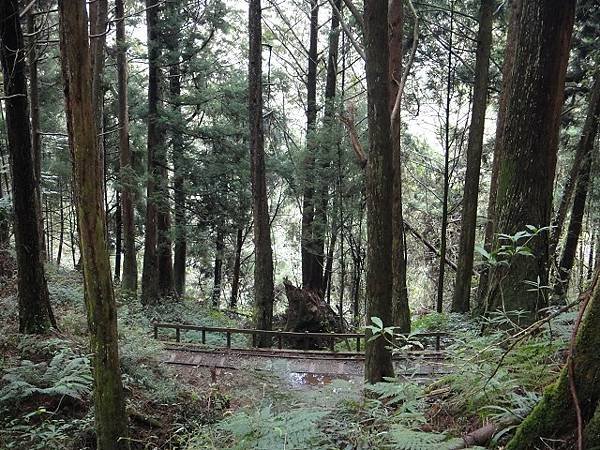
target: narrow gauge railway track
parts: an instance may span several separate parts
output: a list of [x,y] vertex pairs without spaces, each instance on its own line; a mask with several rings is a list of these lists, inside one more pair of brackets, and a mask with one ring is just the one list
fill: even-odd
[[[349,352],[321,350],[299,350],[287,349],[261,348],[209,347],[186,343],[165,342],[165,350],[172,352],[213,354],[233,354],[241,356],[270,358],[291,359],[312,359],[364,361],[365,357],[364,353],[358,352]],[[444,351],[408,351],[401,353],[397,353],[393,355],[393,359],[397,361],[423,359],[429,360],[442,361],[446,358]]]
[[[195,368],[205,367],[230,370],[247,369],[275,371],[291,374],[297,373],[312,374],[324,374],[334,377],[361,377],[364,369],[364,354],[353,352],[335,352],[315,350],[308,351],[300,350],[290,350],[246,348],[223,348],[205,347],[198,345],[167,342],[165,346],[165,353],[162,362],[168,365]],[[444,363],[445,359],[444,353],[440,351],[410,351],[394,355],[394,362],[398,375],[430,378],[448,373]]]

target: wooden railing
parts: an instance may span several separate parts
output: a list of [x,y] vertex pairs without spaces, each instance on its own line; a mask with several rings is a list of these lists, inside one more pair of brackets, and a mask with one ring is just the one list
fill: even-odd
[[[277,349],[282,350],[284,338],[295,338],[302,341],[304,350],[308,350],[310,341],[319,339],[327,342],[330,351],[334,352],[336,342],[340,340],[355,340],[356,347],[356,352],[361,352],[361,339],[364,343],[365,333],[324,333],[294,332],[279,330],[261,330],[237,328],[225,327],[214,327],[183,324],[152,322],[154,339],[159,339],[159,329],[175,329],[175,342],[182,342],[181,332],[188,330],[197,331],[201,332],[201,340],[202,344],[206,344],[206,337],[207,333],[220,333],[225,334],[226,340],[226,348],[231,348],[231,338],[233,334],[252,335],[252,347],[257,347],[257,336],[269,336],[276,339]],[[447,333],[439,332],[424,332],[410,335],[401,335],[397,337],[398,341],[402,338],[406,339],[435,338],[435,351],[441,350],[441,339]]]

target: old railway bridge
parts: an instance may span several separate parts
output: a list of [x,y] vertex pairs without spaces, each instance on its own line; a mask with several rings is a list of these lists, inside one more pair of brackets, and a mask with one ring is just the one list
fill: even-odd
[[[362,379],[364,364],[364,351],[365,333],[316,333],[275,330],[271,331],[239,328],[201,326],[186,324],[153,322],[153,338],[165,342],[164,363],[177,366],[235,370],[246,369],[283,371],[291,376],[304,377],[321,377],[318,379],[351,378]],[[450,337],[444,332],[424,332],[398,337],[399,342],[407,342],[419,345],[405,345],[406,349],[393,352],[394,364],[398,375],[429,379],[445,373],[444,362],[444,349]],[[260,335],[270,337],[272,345],[268,348],[256,347]]]

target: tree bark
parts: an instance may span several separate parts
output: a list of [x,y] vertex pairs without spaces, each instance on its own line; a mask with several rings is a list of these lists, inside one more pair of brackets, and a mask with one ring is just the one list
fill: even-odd
[[[167,149],[167,127],[159,119],[160,135],[160,140],[156,142],[155,157],[155,162],[159,176],[156,181],[157,225],[157,241],[158,263],[159,289],[161,297],[170,297],[175,295],[173,265],[173,255],[171,233],[171,205],[169,193],[169,179]],[[160,55],[165,44],[169,47],[170,43],[167,37],[166,32],[161,25],[157,23],[157,38],[155,45],[159,47],[156,52]],[[158,63],[159,82],[157,102],[157,109],[159,117],[163,107],[163,83],[161,67],[164,63],[161,59]],[[178,5],[174,3],[169,3],[164,6],[165,10],[164,20],[171,19],[170,15],[176,14]]]
[[239,293],[240,273],[241,265],[241,256],[244,237],[242,228],[238,228],[236,235],[236,247],[235,251],[233,272],[232,279],[232,283],[231,294],[229,306],[233,309],[237,308],[238,299]]
[[476,55],[475,72],[471,117],[467,150],[467,164],[463,197],[463,204],[459,245],[458,267],[452,305],[452,312],[466,312],[470,310],[470,296],[474,254],[481,160],[487,103],[487,96],[489,77],[489,63],[492,41],[493,12],[495,7],[495,0],[482,0],[480,6],[478,39]]
[[[387,2],[378,0],[364,0],[364,33],[368,103],[369,157],[367,184],[367,226],[368,230],[367,305],[367,320],[370,324],[371,317],[379,317],[385,326],[392,326],[392,275],[390,270],[385,270],[392,265],[392,204],[393,174],[392,170],[393,152],[390,135],[389,88],[389,70],[388,31],[382,24],[388,24]],[[373,340],[369,339],[370,333],[367,329],[367,337],[365,361],[365,380],[370,383],[382,381],[384,377],[393,376],[393,370],[391,353],[382,337]]]
[[319,6],[317,0],[311,0],[310,29],[309,42],[307,80],[307,109],[306,156],[304,160],[304,186],[302,210],[301,252],[303,288],[313,290],[322,296],[322,281],[323,259],[315,242],[317,225],[315,216],[317,184],[315,180],[316,172],[316,152],[318,147],[316,143],[316,129],[317,109],[316,96],[317,92],[318,28],[318,14]]
[[[411,323],[406,276],[407,267],[406,262],[406,244],[403,214],[402,187],[402,160],[401,137],[401,117],[398,109],[396,116],[391,118],[391,139],[393,155],[392,231],[393,235],[392,252],[392,265],[393,287],[392,294],[393,322],[399,332],[410,333]],[[390,115],[392,115],[399,89],[399,85],[402,78],[403,38],[404,21],[403,0],[391,0],[388,5],[389,35],[389,83],[390,87],[389,104]]]
[[[186,215],[185,166],[185,144],[180,129],[183,121],[180,102],[181,89],[180,50],[179,46],[180,34],[176,27],[169,33],[168,47],[173,59],[169,62],[169,93],[172,106],[173,122],[170,129],[174,174],[173,180],[174,196],[174,249],[173,272],[175,293],[179,299],[185,295],[186,261],[187,251]],[[169,12],[172,24],[179,24],[179,7],[176,2],[169,5]]]
[[115,234],[115,253],[114,274],[114,278],[115,282],[120,282],[121,277],[122,257],[122,211],[121,207],[120,194],[118,190],[116,192],[116,197],[115,216],[114,220]]
[[573,196],[575,190],[575,186],[578,181],[578,175],[582,173],[581,167],[585,164],[592,151],[598,130],[598,122],[600,114],[600,69],[597,69],[595,74],[591,92],[589,97],[586,117],[572,166],[567,177],[558,209],[555,216],[550,241],[550,248],[549,253],[551,257],[555,255],[556,250],[561,237],[569,205]]
[[[594,228],[592,224],[592,229],[590,239],[590,246],[588,256],[588,262],[587,267],[586,280],[590,280],[593,274],[593,270],[596,240],[596,235],[597,231],[595,227]],[[592,208],[588,208],[588,212],[589,210]]]
[[330,303],[332,282],[333,264],[334,255],[335,247],[337,242],[337,238],[339,227],[335,225],[332,230],[332,234],[329,243],[329,247],[327,253],[325,264],[324,275],[324,283],[325,295],[328,304]]
[[[7,246],[9,242],[9,238],[10,234],[9,235],[10,228],[9,230],[10,218],[7,210],[3,208],[0,211],[0,248],[3,248]],[[5,195],[1,180],[0,181],[0,201],[4,201]]]
[[123,245],[123,266],[121,286],[122,290],[136,296],[138,284],[138,273],[135,242],[135,218],[134,201],[135,175],[132,162],[132,156],[129,139],[128,83],[127,45],[125,31],[125,19],[124,0],[115,0],[116,28],[118,95],[119,150],[119,171],[121,183],[120,190]]
[[[562,299],[566,296],[580,236],[582,228],[584,214],[588,193],[593,156],[591,151],[593,147],[593,139],[589,151],[584,157],[577,179],[577,185],[575,191],[566,240],[558,268],[553,291],[555,296]],[[598,123],[596,120],[596,129]],[[580,261],[583,262],[583,257]]]
[[451,148],[450,135],[450,114],[451,102],[453,91],[452,84],[453,86],[454,71],[452,57],[453,57],[454,23],[454,0],[451,3],[449,35],[448,42],[448,53],[446,87],[445,123],[444,161],[443,189],[442,212],[440,238],[440,253],[437,289],[436,311],[441,314],[443,310],[444,285],[445,271],[445,262],[447,250],[448,205],[450,174],[449,160]]
[[[249,0],[249,112],[251,175],[255,256],[254,279],[255,329],[271,330],[272,326],[274,293],[273,270],[273,264],[265,170],[264,141],[262,111],[263,107],[262,88],[262,58],[261,51],[262,43],[261,0]],[[270,339],[266,336],[260,336],[256,345],[263,347],[270,345]]]
[[159,204],[157,215],[157,222],[158,244],[157,242],[158,256],[159,286],[160,295],[164,297],[169,297],[174,295],[174,283],[173,262],[172,241],[170,236],[171,230],[171,209],[168,190],[168,182],[169,180],[167,168],[166,148],[164,147],[166,144],[163,139],[162,145],[164,149],[161,153],[158,163],[160,176],[158,183],[157,197]]
[[57,266],[60,266],[62,255],[64,240],[64,216],[63,193],[62,184],[59,177],[58,185],[59,189],[58,195],[59,193],[59,218],[60,222],[59,227],[59,241],[58,246],[57,257],[56,262]]
[[[59,4],[63,62],[68,76],[69,95],[67,99],[71,111],[75,186],[78,199],[78,213],[84,275],[85,296],[90,334],[91,349],[93,354],[94,394],[94,411],[97,445],[98,450],[129,450],[127,419],[119,362],[116,305],[113,290],[108,250],[104,239],[106,219],[102,201],[102,171],[98,154],[98,143],[94,115],[91,54],[88,42],[88,26],[86,3],[61,0]],[[69,45],[65,44],[68,35]]]
[[[329,171],[332,161],[333,149],[339,145],[341,139],[338,122],[335,117],[336,105],[340,18],[335,10],[342,12],[342,0],[335,0],[334,4],[336,8],[332,11],[328,50],[326,81],[324,96],[324,104],[323,131],[319,138],[319,149],[317,157],[317,171],[315,179],[319,181],[316,191],[316,198],[314,210],[313,245],[316,253],[314,267],[322,271],[319,275],[321,296],[330,295],[331,282],[331,267],[332,259],[325,255],[325,238],[328,225],[328,219],[327,215],[330,186],[330,175]],[[332,220],[331,231],[330,253],[334,251],[336,227]]]
[[[498,184],[498,176],[501,157],[501,144],[509,92],[513,77],[512,72],[517,46],[518,29],[523,7],[523,0],[513,0],[510,4],[510,13],[502,73],[502,88],[499,100],[492,168],[487,210],[487,216],[484,240],[484,247],[486,251],[491,252],[496,231],[496,211]],[[479,309],[484,309],[484,304],[487,300],[490,282],[490,268],[482,272],[480,276],[477,298]]]
[[[184,148],[182,136],[178,131],[173,130],[172,138],[173,152],[174,175],[175,219],[175,237],[174,270],[175,291],[178,297],[183,297],[185,293],[186,260],[187,250],[186,216],[185,211],[186,206],[185,197],[186,194],[183,174],[184,168]],[[180,95],[179,78],[179,65],[171,67],[170,73],[171,93],[173,101]],[[178,118],[180,115],[180,107],[177,106]]]
[[[92,79],[92,89],[94,112],[94,118],[96,122],[96,135],[98,152],[103,183],[102,188],[102,194],[105,204],[105,211],[108,210],[107,179],[107,167],[105,143],[104,124],[105,120],[104,107],[104,73],[105,59],[106,39],[108,19],[108,0],[96,0],[89,3],[89,33],[90,39],[89,44],[91,55]],[[105,238],[108,243],[110,241],[109,236],[110,228],[106,222],[105,227]]]
[[574,390],[578,399],[585,439],[583,448],[591,449],[600,444],[600,410],[599,406],[600,396],[600,385],[597,381],[600,374],[600,358],[597,350],[600,344],[600,285],[597,272],[592,286],[585,296],[591,296],[569,358],[557,381],[548,387],[539,403],[517,429],[516,433],[505,449],[510,450],[545,448],[544,439],[562,438],[573,433],[577,426],[576,415],[573,398]]
[[[498,232],[512,235],[524,229],[528,224],[537,227],[549,226],[551,220],[552,194],[556,162],[561,111],[563,100],[564,83],[576,2],[572,0],[549,0],[524,3],[516,38],[517,51],[511,68],[512,80],[507,95],[506,111],[499,145],[501,157],[499,169],[496,215]],[[542,233],[529,244],[534,257],[518,256],[512,260],[508,268],[498,268],[494,271],[489,305],[491,309],[501,309],[505,311],[524,310],[530,312],[526,320],[533,320],[538,309],[546,304],[544,298],[536,289],[531,290],[524,281],[540,282],[544,286],[547,280],[548,246],[548,233]]]
[[158,209],[157,198],[159,191],[157,184],[161,174],[157,162],[161,158],[158,154],[163,141],[161,126],[159,122],[160,84],[160,70],[159,65],[160,51],[158,35],[158,28],[159,0],[146,0],[146,14],[149,71],[148,88],[148,128],[147,151],[147,183],[145,228],[143,269],[142,278],[142,293],[141,300],[143,304],[157,303],[160,296],[159,283],[158,238]]
[[19,17],[18,0],[0,0],[0,57],[3,73],[6,114],[6,124],[12,180],[15,247],[17,255],[18,282],[19,326],[20,333],[45,333],[54,321],[50,303],[44,269],[38,219],[40,215],[36,189],[35,164],[32,149],[30,122],[28,107],[24,42]]
[[44,219],[41,206],[41,162],[42,158],[41,149],[41,141],[39,132],[40,126],[39,103],[38,64],[38,58],[35,34],[36,30],[35,17],[32,10],[27,15],[27,32],[30,36],[29,48],[27,53],[27,57],[29,77],[30,111],[32,142],[32,148],[34,161],[34,165],[36,189],[36,200],[38,204],[38,222],[40,238],[41,259],[45,262],[47,258],[45,247]]
[[222,277],[223,257],[224,247],[224,235],[223,231],[221,227],[219,227],[216,232],[215,249],[214,272],[213,283],[212,304],[213,308],[219,308],[220,304],[221,291]]

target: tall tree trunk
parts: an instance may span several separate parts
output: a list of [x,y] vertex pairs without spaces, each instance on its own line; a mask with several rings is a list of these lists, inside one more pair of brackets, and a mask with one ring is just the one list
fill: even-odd
[[[369,155],[367,185],[368,266],[367,271],[367,320],[370,324],[372,317],[378,317],[386,327],[392,325],[392,271],[384,269],[392,266],[392,230],[393,150],[390,137],[388,28],[381,25],[388,23],[387,3],[380,0],[364,0],[364,33],[368,103]],[[368,339],[370,333],[367,329],[367,337],[365,361],[365,380],[370,383],[382,381],[384,377],[393,376],[393,370],[391,353],[382,337],[372,340]]]
[[71,256],[73,267],[76,270],[76,262],[77,264],[75,250],[77,245],[75,238],[75,226],[77,222],[75,218],[73,221],[73,216],[77,214],[74,210],[75,204],[73,192],[73,188],[71,186],[70,193],[70,197],[71,201],[69,207],[69,232],[70,238]]
[[332,233],[325,263],[324,276],[324,283],[326,295],[327,303],[330,304],[331,289],[332,283],[333,262],[334,256],[335,246],[337,242],[337,237],[339,228],[337,225],[332,228]]
[[450,112],[453,89],[452,88],[454,73],[452,57],[453,57],[454,21],[454,0],[451,3],[449,36],[448,43],[448,55],[447,68],[446,91],[445,120],[444,166],[443,185],[442,213],[441,224],[439,271],[438,275],[437,290],[436,312],[441,313],[443,309],[444,284],[445,272],[445,264],[447,249],[448,204],[450,178],[449,167],[449,160],[451,147],[450,136]]
[[[161,124],[160,142],[157,142],[155,157],[159,177],[156,181],[157,221],[157,242],[159,286],[160,296],[169,297],[175,295],[173,267],[173,257],[171,233],[171,205],[169,193],[169,179],[166,136],[167,132],[167,127]],[[159,48],[158,52],[160,53],[164,44],[170,47],[168,36],[162,26],[158,25],[157,33],[159,39],[156,44]],[[171,19],[170,15],[177,13],[178,6],[176,2],[165,5],[164,20]],[[159,86],[158,111],[161,112],[163,105],[163,87]],[[158,82],[163,83],[161,71]],[[161,60],[158,64],[163,64]]]
[[36,43],[36,31],[35,16],[31,9],[27,16],[27,33],[31,36],[27,56],[30,89],[29,89],[31,129],[32,137],[32,148],[34,161],[36,190],[36,199],[39,213],[38,222],[41,245],[40,248],[42,252],[41,257],[43,262],[47,260],[44,238],[44,218],[42,214],[41,201],[41,163],[42,157],[41,152],[40,125],[39,102],[38,63],[38,57]]
[[159,205],[157,215],[157,222],[158,242],[157,246],[158,252],[159,287],[160,295],[164,297],[168,297],[174,295],[174,283],[173,264],[172,241],[170,236],[171,230],[171,209],[168,190],[168,184],[169,178],[166,166],[167,162],[165,150],[160,156],[159,165],[160,180],[157,184],[161,187],[157,190],[157,194]]
[[44,270],[38,220],[40,216],[38,208],[35,173],[35,162],[33,157],[29,114],[28,107],[24,42],[19,17],[18,0],[0,0],[0,58],[2,67],[6,110],[6,123],[12,180],[15,246],[17,255],[19,316],[19,332],[24,333],[45,333],[54,321],[52,313]]
[[[564,83],[575,10],[575,0],[548,0],[524,3],[516,37],[518,50],[514,58],[511,70],[513,79],[509,88],[500,146],[501,159],[499,169],[496,215],[498,232],[512,235],[523,230],[529,225],[537,227],[549,226],[551,220],[552,194],[556,162],[561,111],[563,100]],[[523,310],[530,312],[528,320],[534,319],[537,310],[545,304],[543,295],[526,285],[525,281],[539,282],[544,286],[547,280],[548,246],[548,234],[544,233],[531,240],[530,245],[534,257],[520,255],[513,259],[509,267],[497,268],[494,272],[489,306],[493,309],[502,309],[506,311]]]
[[505,449],[510,450],[544,448],[546,442],[554,438],[562,438],[577,428],[576,408],[574,407],[573,392],[575,392],[578,399],[584,436],[583,448],[588,449],[597,448],[600,444],[600,414],[599,410],[600,394],[600,384],[596,382],[600,373],[600,359],[597,351],[600,345],[600,285],[597,272],[592,286],[585,296],[590,296],[587,311],[581,323],[570,356],[557,381],[548,387],[539,403],[517,429],[516,433]]
[[243,230],[239,227],[236,234],[236,243],[232,281],[231,295],[229,304],[230,308],[234,309],[237,307],[239,292],[240,273],[241,265],[241,256],[243,244]]
[[56,262],[57,266],[60,266],[61,260],[64,241],[64,216],[63,193],[62,184],[59,178],[58,186],[59,188],[59,218],[60,222],[59,229],[59,240],[57,256]]
[[596,252],[596,256],[594,258],[594,270],[597,270],[600,266],[600,234],[599,232],[596,238],[596,242],[593,243],[596,249],[595,254]]
[[[10,197],[11,193],[9,177],[8,171],[4,171],[4,172],[0,178],[0,184],[3,180],[5,184],[5,190],[6,194]],[[0,164],[4,167],[6,167],[6,163],[4,155],[4,146],[0,146]],[[2,103],[0,103],[0,121],[4,122],[5,128],[6,132],[6,122],[4,114],[4,111]],[[5,138],[4,144],[8,149],[8,143]],[[7,137],[7,132],[3,134]]]
[[[4,208],[0,210],[0,248],[3,248],[8,245],[9,241],[9,228],[10,218],[8,213]],[[1,180],[0,181],[0,202],[3,202],[5,195]]]
[[595,247],[596,241],[596,237],[597,229],[592,224],[592,229],[590,239],[588,258],[587,269],[586,280],[591,280],[593,273],[594,257],[596,248]]
[[[262,43],[261,0],[249,0],[249,110],[250,142],[251,174],[255,255],[254,280],[255,323],[256,329],[271,330],[272,326],[274,293],[273,270],[273,264],[265,170],[264,141],[262,111],[263,107],[262,86],[262,58],[261,51]],[[270,345],[270,339],[262,335],[258,340],[258,346],[264,347]]]
[[403,71],[402,67],[404,27],[404,21],[403,0],[392,0],[388,3],[389,37],[389,83],[390,87],[389,104],[391,119],[391,140],[393,152],[393,172],[392,227],[393,238],[392,249],[392,267],[393,285],[392,296],[393,322],[400,332],[409,334],[411,326],[410,312],[406,279],[407,268],[406,261],[406,249],[405,232],[403,216],[402,181],[401,119],[399,105],[395,117],[393,113],[395,106]]
[[[113,289],[108,250],[104,239],[105,215],[102,205],[102,171],[98,154],[98,142],[94,115],[91,56],[88,40],[86,3],[61,0],[59,4],[62,47],[65,51],[61,56],[67,67],[69,94],[68,100],[71,110],[75,173],[74,177],[78,200],[78,211],[84,275],[85,294],[93,362],[94,386],[94,410],[97,444],[99,450],[129,449],[125,402],[119,363],[116,306]],[[65,41],[68,35],[69,45]]]
[[[103,183],[102,188],[102,194],[105,204],[105,211],[108,211],[107,178],[107,168],[104,127],[105,120],[104,107],[104,73],[105,59],[106,39],[108,20],[108,0],[96,0],[89,3],[89,31],[90,39],[89,44],[91,56],[92,78],[92,89],[94,112],[94,117],[96,125],[96,134],[98,153],[101,162],[100,165]],[[105,239],[109,242],[109,226],[105,223]]]
[[220,304],[221,291],[222,277],[223,257],[224,247],[224,234],[221,226],[216,231],[215,249],[214,272],[213,283],[212,304],[213,308],[219,308]]
[[121,286],[122,290],[134,295],[137,293],[138,272],[135,243],[135,222],[134,195],[135,177],[129,140],[128,84],[127,45],[125,31],[125,21],[124,0],[115,0],[116,28],[116,48],[118,91],[119,154],[119,171],[121,183],[120,189],[123,243],[123,269]]
[[[583,219],[588,193],[592,163],[592,150],[584,156],[577,179],[577,185],[575,191],[566,240],[558,268],[557,275],[554,286],[554,295],[559,298],[564,298],[567,292],[580,236],[582,228]],[[584,258],[580,258],[582,263]],[[596,128],[598,123],[596,120]],[[593,148],[593,140],[591,145]]]
[[561,237],[568,209],[575,190],[575,186],[578,181],[578,177],[582,172],[581,168],[585,163],[592,151],[598,130],[598,123],[600,115],[600,69],[597,69],[595,74],[591,92],[589,97],[586,117],[572,166],[567,177],[560,203],[553,222],[553,227],[550,240],[550,257],[554,256]]
[[51,196],[46,196],[46,216],[48,220],[48,227],[47,225],[48,237],[47,239],[48,243],[48,258],[51,262],[54,256],[54,229],[53,216],[51,208],[49,205],[49,197]]
[[114,274],[114,278],[115,282],[120,282],[121,277],[122,243],[122,211],[121,207],[120,194],[118,190],[116,193],[115,220],[115,253]]
[[489,76],[489,62],[492,40],[493,13],[495,5],[495,0],[482,0],[480,6],[478,39],[476,55],[475,72],[471,116],[467,149],[467,165],[463,195],[463,201],[456,281],[452,305],[452,312],[466,312],[470,310],[470,296],[474,254],[481,161]]
[[[185,293],[186,257],[187,253],[185,183],[185,148],[183,136],[180,130],[183,119],[181,113],[180,97],[181,93],[181,78],[179,56],[179,33],[176,26],[169,36],[168,46],[173,58],[170,62],[169,73],[169,91],[174,121],[170,131],[173,159],[174,175],[173,179],[174,197],[174,258],[173,265],[174,289],[177,296],[181,299]],[[170,6],[169,13],[173,24],[179,23],[179,6],[174,2]]]
[[[339,146],[341,139],[338,122],[335,117],[338,64],[340,18],[334,9],[332,12],[328,51],[326,82],[324,96],[325,102],[323,124],[324,131],[319,139],[320,143],[317,161],[317,173],[315,179],[319,181],[316,191],[316,195],[314,211],[313,240],[313,246],[315,250],[315,268],[323,271],[319,275],[321,288],[321,292],[329,298],[331,286],[331,272],[333,256],[325,255],[325,239],[328,222],[327,214],[330,186],[330,175],[329,171],[332,161],[333,150]],[[337,231],[337,226],[333,220],[331,226],[331,239],[329,252],[333,255]],[[334,4],[337,11],[342,11],[342,0],[335,0]]]
[[[498,176],[502,149],[501,144],[509,92],[513,77],[512,70],[517,48],[518,27],[521,19],[523,0],[512,0],[510,4],[510,13],[502,73],[502,88],[498,108],[498,114],[496,124],[496,134],[493,155],[492,171],[491,176],[487,210],[487,219],[485,228],[484,247],[486,251],[491,252],[496,231],[496,210],[498,186]],[[481,272],[478,289],[477,299],[479,309],[483,309],[489,293],[491,268]]]
[[[0,248],[8,245],[10,237],[10,230],[11,216],[8,210],[4,209],[0,209]],[[3,200],[5,196],[9,198],[8,187],[8,183],[6,183],[6,190],[4,187],[2,178],[3,178],[7,181],[5,173],[3,177],[0,177],[0,200]],[[0,164],[4,167],[4,142],[0,141]],[[4,124],[5,122],[3,119],[2,105],[0,102],[0,119]]]
[[[317,185],[315,181],[316,169],[316,152],[318,147],[316,143],[316,129],[317,107],[316,99],[317,89],[318,29],[319,31],[318,16],[319,4],[317,0],[310,0],[311,13],[310,18],[310,26],[307,79],[307,110],[306,155],[304,161],[304,186],[302,210],[301,252],[303,288],[310,289],[322,295],[322,255],[319,255],[315,244],[315,230],[316,226],[315,219],[316,197]],[[319,266],[319,256],[321,262]]]
[[160,296],[159,283],[158,238],[158,206],[157,198],[159,191],[157,184],[161,175],[157,162],[161,159],[158,154],[164,150],[160,148],[163,143],[162,130],[159,117],[160,87],[160,70],[159,66],[160,50],[158,35],[159,0],[146,0],[146,14],[149,70],[148,81],[148,128],[147,151],[147,185],[143,267],[142,280],[142,293],[141,300],[143,304],[150,304],[158,302]]

